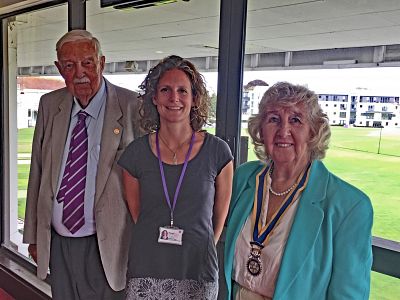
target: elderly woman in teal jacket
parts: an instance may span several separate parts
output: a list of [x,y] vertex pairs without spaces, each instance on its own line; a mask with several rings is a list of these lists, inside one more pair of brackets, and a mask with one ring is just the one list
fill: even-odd
[[330,130],[327,118],[319,106],[317,95],[305,87],[284,82],[279,82],[267,90],[260,103],[258,114],[249,120],[249,133],[252,138],[259,161],[249,162],[240,166],[235,173],[225,244],[225,274],[228,291],[227,299],[243,300],[274,299],[318,300],[325,299],[369,299],[370,271],[372,262],[371,233],[373,213],[369,198],[362,192],[329,172],[321,161],[328,147]]

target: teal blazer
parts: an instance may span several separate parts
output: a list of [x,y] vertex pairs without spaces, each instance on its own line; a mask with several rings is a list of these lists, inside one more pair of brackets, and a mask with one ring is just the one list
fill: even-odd
[[[369,198],[361,191],[340,179],[328,171],[321,161],[313,161],[311,168],[309,181],[301,196],[284,252],[273,298],[275,300],[290,300],[353,299],[360,300],[369,298],[370,274],[372,262],[371,231],[373,216],[373,211]],[[232,197],[229,211],[226,235],[224,265],[225,277],[227,285],[227,299],[232,299],[232,271],[235,246],[237,237],[252,209],[255,189],[255,177],[266,164],[258,161],[242,164],[235,172]]]

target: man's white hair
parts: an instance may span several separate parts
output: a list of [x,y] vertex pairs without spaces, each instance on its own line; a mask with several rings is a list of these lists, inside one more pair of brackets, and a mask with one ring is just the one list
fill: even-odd
[[56,50],[58,54],[60,52],[59,51],[64,44],[70,42],[74,42],[82,40],[94,41],[96,49],[99,57],[102,56],[102,53],[100,44],[97,38],[96,38],[88,31],[79,29],[75,29],[68,32],[61,37],[58,41],[56,45]]

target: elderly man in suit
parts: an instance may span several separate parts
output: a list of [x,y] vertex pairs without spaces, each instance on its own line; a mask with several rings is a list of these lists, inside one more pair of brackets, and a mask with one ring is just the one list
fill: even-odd
[[119,299],[124,297],[125,279],[126,274],[129,230],[131,223],[126,203],[123,197],[121,176],[123,172],[116,163],[120,155],[128,144],[138,135],[139,129],[137,114],[138,108],[137,93],[113,85],[102,76],[105,64],[105,58],[102,54],[99,41],[86,30],[72,30],[63,36],[56,44],[57,58],[56,65],[66,84],[66,87],[46,94],[41,98],[33,141],[31,166],[28,187],[24,234],[24,242],[29,244],[29,253],[38,264],[37,275],[44,280],[50,268],[53,299]]

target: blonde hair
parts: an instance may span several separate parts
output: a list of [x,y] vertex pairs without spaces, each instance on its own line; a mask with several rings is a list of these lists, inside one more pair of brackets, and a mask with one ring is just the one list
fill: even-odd
[[296,85],[286,82],[278,82],[269,88],[264,94],[260,102],[258,114],[249,118],[248,127],[249,136],[251,136],[255,154],[261,160],[266,160],[271,158],[269,154],[265,152],[264,141],[262,135],[262,126],[266,116],[266,111],[267,107],[276,106],[282,106],[286,107],[300,104],[304,104],[307,115],[307,120],[311,129],[311,138],[308,144],[310,151],[310,160],[323,159],[328,148],[331,133],[327,115],[323,112],[318,102],[318,96],[312,91],[305,87],[300,85]]

